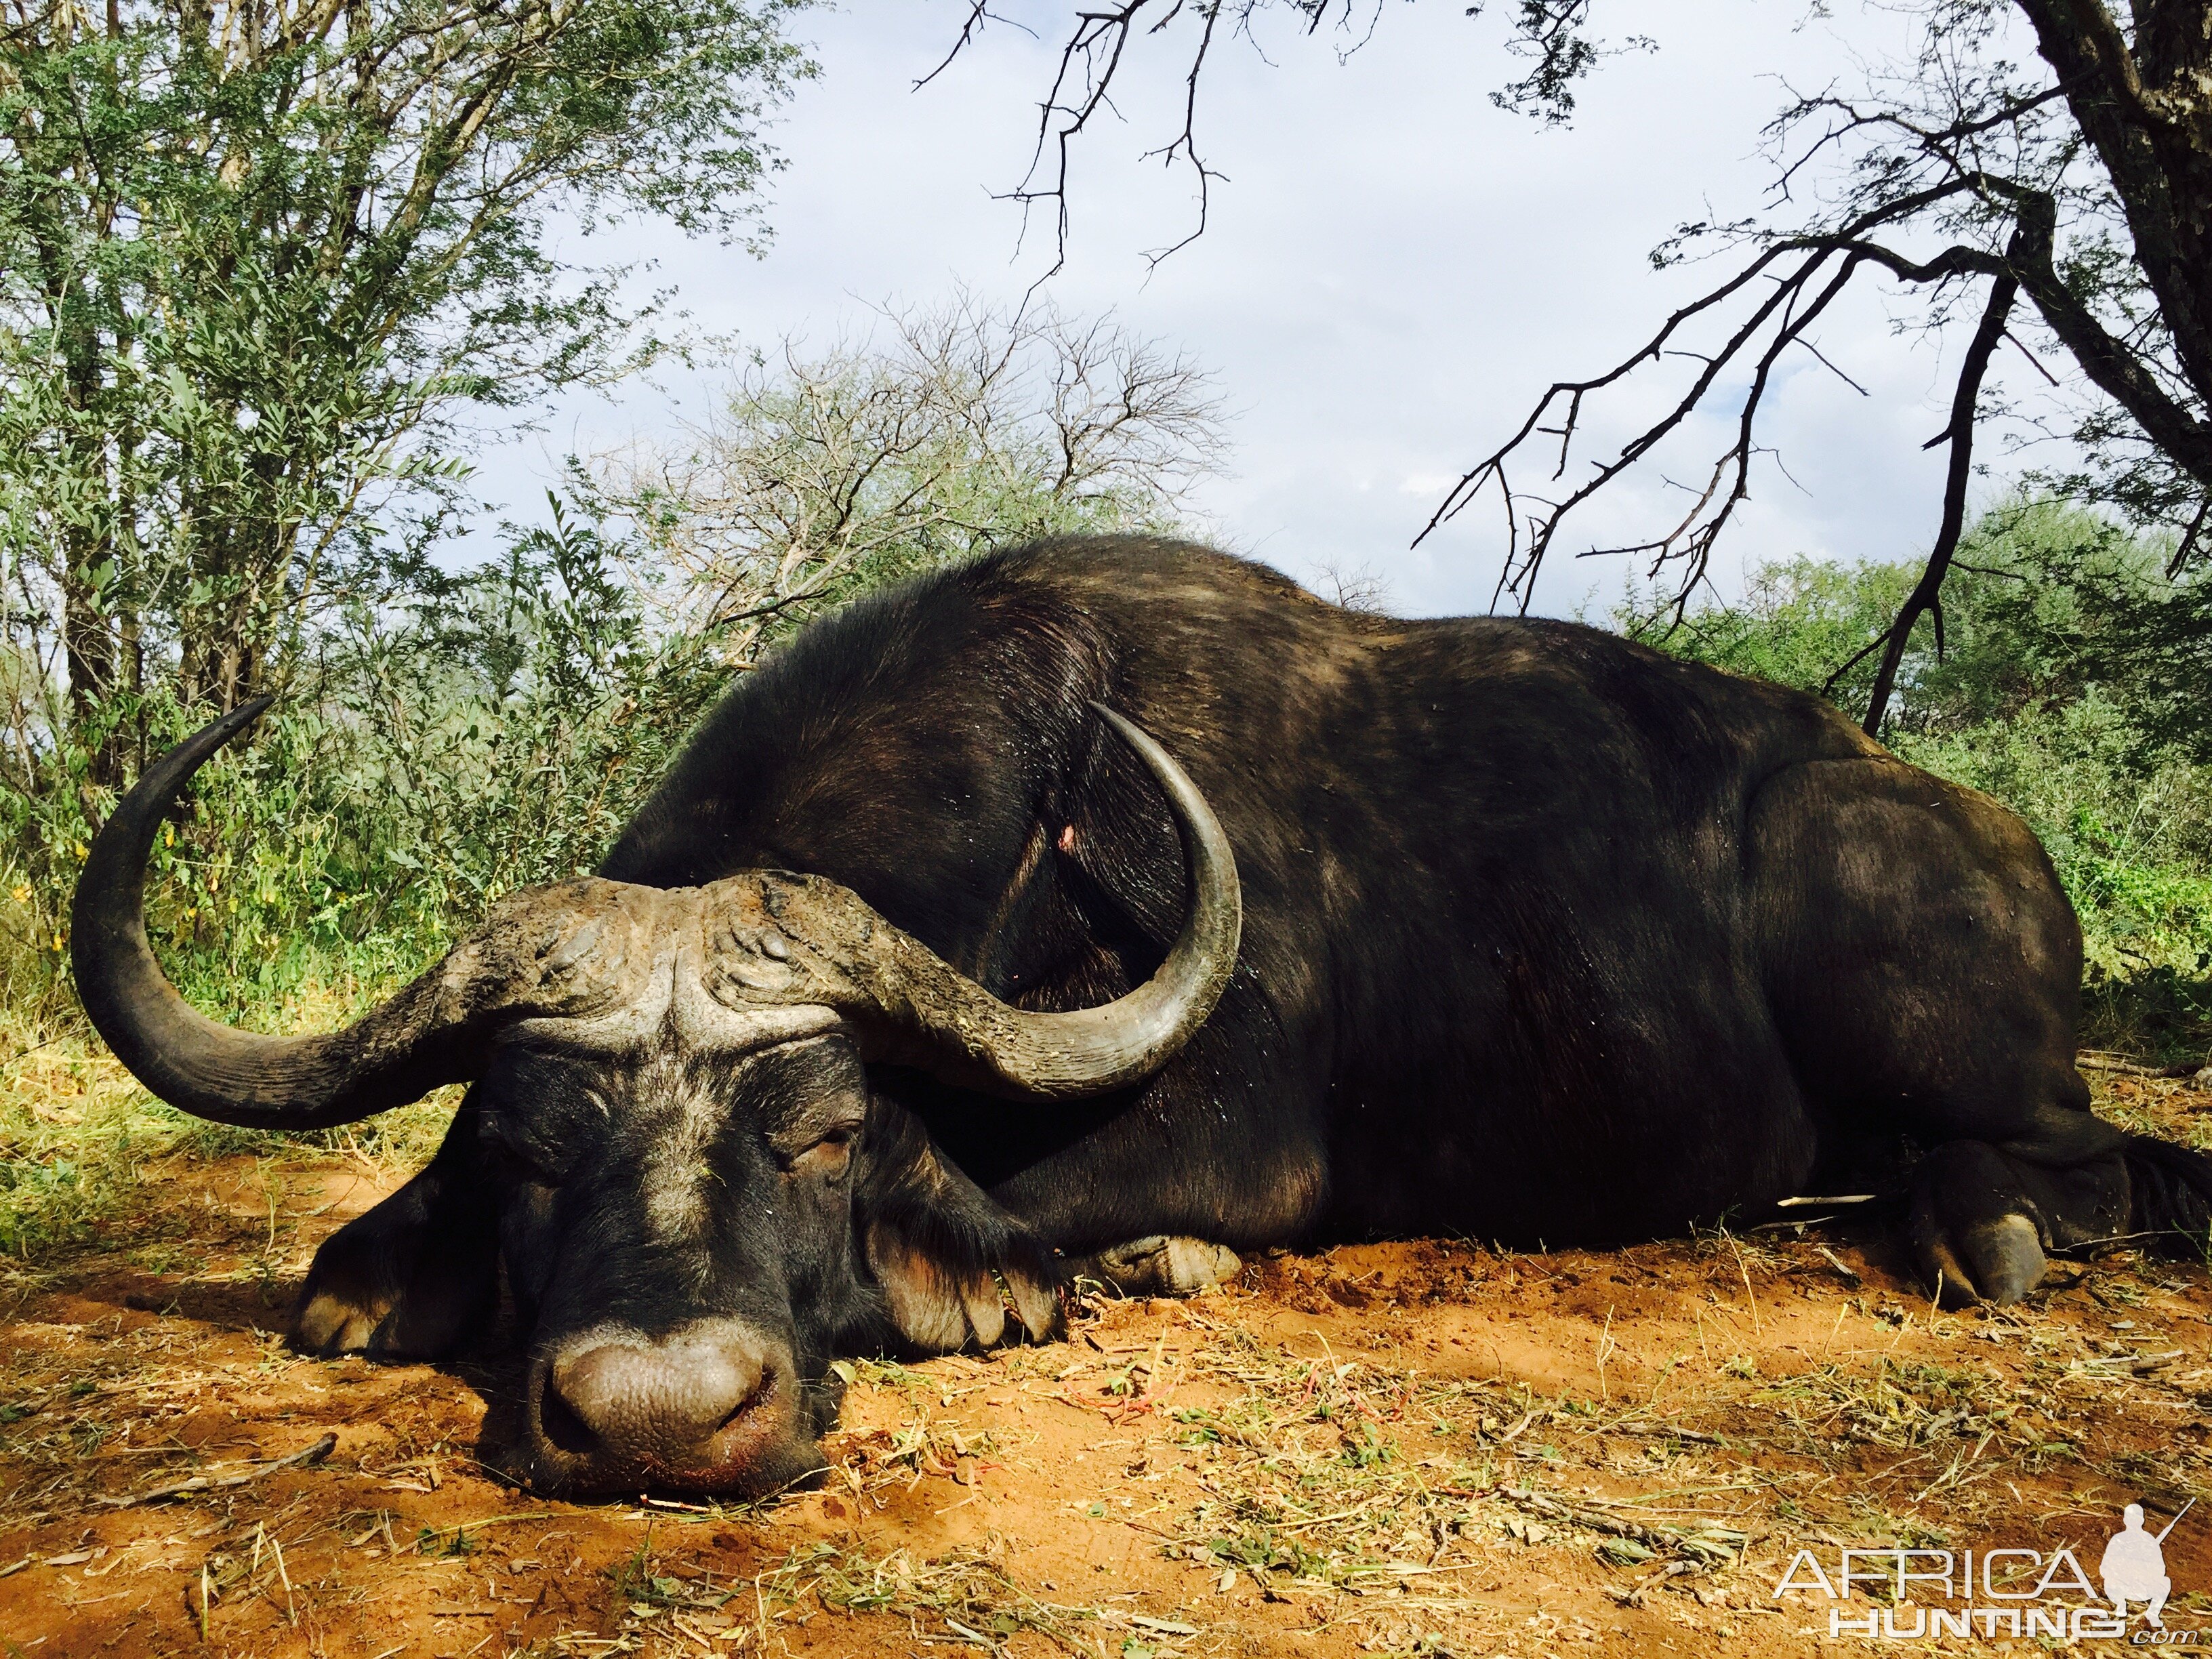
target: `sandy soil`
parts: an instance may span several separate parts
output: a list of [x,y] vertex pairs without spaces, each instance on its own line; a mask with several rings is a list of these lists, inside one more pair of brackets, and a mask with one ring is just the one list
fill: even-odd
[[[1087,1304],[1067,1344],[905,1366],[859,1363],[824,1488],[756,1510],[653,1500],[585,1506],[542,1501],[501,1483],[481,1466],[514,1381],[495,1348],[458,1366],[388,1368],[293,1357],[278,1335],[313,1245],[392,1183],[371,1164],[173,1163],[101,1248],[25,1280],[0,1345],[0,1650],[13,1656],[290,1655],[915,1654],[967,1648],[1010,1655],[1790,1654],[1871,1651],[1861,1638],[1828,1636],[1826,1601],[1773,1591],[1796,1551],[1887,1545],[2075,1551],[2092,1572],[2123,1503],[2142,1501],[2157,1528],[2212,1484],[2212,1304],[2204,1267],[2117,1249],[2068,1265],[2023,1309],[1937,1314],[1903,1268],[1878,1214],[1606,1253],[1504,1254],[1462,1243],[1404,1243],[1251,1261],[1241,1284],[1187,1303]],[[2166,1541],[2172,1628],[2212,1626],[2212,1500],[2187,1513]],[[2125,1081],[2112,1107],[2186,1132],[2212,1100],[2183,1085]],[[1919,1645],[1978,1652],[2051,1645],[1978,1635]]]

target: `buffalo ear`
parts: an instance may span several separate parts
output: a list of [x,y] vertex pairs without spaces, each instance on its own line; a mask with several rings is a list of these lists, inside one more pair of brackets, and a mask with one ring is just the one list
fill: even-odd
[[861,1194],[867,1265],[882,1288],[893,1321],[905,1339],[927,1353],[954,1351],[967,1345],[991,1347],[1007,1337],[1011,1309],[1015,1339],[1049,1340],[1063,1331],[1059,1273],[1048,1251],[1024,1224],[994,1201],[936,1150],[917,1117],[878,1097],[872,1118],[870,1170]]
[[992,1347],[1008,1337],[1011,1309],[1014,1339],[1051,1340],[1064,1328],[1055,1275],[1041,1247],[1022,1230],[1012,1232],[999,1250],[975,1247],[959,1253],[963,1259],[920,1246],[901,1230],[878,1221],[870,1225],[866,1237],[868,1262],[884,1291],[894,1322],[906,1339],[925,1352],[952,1352],[969,1345]]

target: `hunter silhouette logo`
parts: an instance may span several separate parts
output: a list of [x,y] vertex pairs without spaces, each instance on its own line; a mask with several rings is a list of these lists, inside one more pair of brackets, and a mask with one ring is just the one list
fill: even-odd
[[2164,1630],[2161,1612],[2172,1588],[2162,1556],[2162,1543],[2195,1501],[2192,1497],[2159,1534],[2152,1534],[2143,1529],[2143,1511],[2140,1504],[2128,1504],[2123,1514],[2123,1530],[2112,1538],[2100,1561],[2100,1572],[2106,1595],[2124,1621],[2130,1601],[2144,1601],[2143,1620],[2154,1630]]
[[2194,1504],[2193,1498],[2157,1533],[2147,1530],[2141,1504],[2127,1505],[2097,1565],[2102,1595],[2070,1546],[2045,1550],[2008,1546],[1955,1551],[1921,1547],[1842,1547],[1829,1564],[1810,1550],[1796,1551],[1774,1591],[1774,1597],[1826,1604],[1827,1635],[1893,1641],[1951,1636],[2075,1641],[2127,1638],[2130,1607],[2140,1608],[2144,1626],[2130,1638],[2132,1645],[2197,1645],[2203,1631],[2167,1631],[2161,1616],[2172,1588],[2163,1558],[2162,1544]]

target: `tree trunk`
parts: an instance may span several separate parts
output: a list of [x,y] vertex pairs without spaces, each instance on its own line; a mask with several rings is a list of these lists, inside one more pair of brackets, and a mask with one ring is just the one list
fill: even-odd
[[64,645],[72,718],[78,742],[88,753],[88,781],[104,788],[118,783],[118,760],[112,734],[106,731],[105,704],[115,687],[120,653],[112,619],[104,611],[88,574],[100,562],[97,549],[88,546],[81,552],[73,545],[64,584]]

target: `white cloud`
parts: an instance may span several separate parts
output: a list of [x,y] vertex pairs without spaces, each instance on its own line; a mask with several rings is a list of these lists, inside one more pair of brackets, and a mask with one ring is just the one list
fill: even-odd
[[[1510,71],[1491,33],[1447,4],[1386,8],[1371,43],[1347,60],[1284,30],[1264,61],[1240,42],[1219,51],[1200,112],[1202,148],[1222,173],[1206,235],[1149,274],[1143,256],[1189,228],[1188,179],[1138,158],[1179,125],[1172,72],[1133,80],[1117,102],[1127,125],[1102,126],[1076,155],[1071,259],[1052,290],[1070,310],[1115,309],[1131,325],[1181,343],[1213,367],[1234,410],[1232,475],[1208,485],[1202,502],[1223,541],[1303,575],[1327,567],[1373,570],[1407,612],[1480,611],[1490,604],[1501,545],[1495,502],[1485,501],[1414,550],[1407,546],[1450,482],[1515,428],[1550,380],[1609,366],[1713,274],[1706,268],[1655,273],[1645,256],[1680,221],[1754,207],[1768,173],[1753,150],[1785,76],[1817,82],[1838,71],[1837,38],[1793,4],[1736,0],[1645,0],[1636,21],[1663,49],[1609,61],[1586,89],[1575,127],[1549,131],[1492,108],[1486,94]],[[1068,9],[1063,3],[1014,6],[1037,36],[999,25],[927,88],[911,85],[942,57],[964,6],[874,5],[814,20],[824,77],[803,90],[779,137],[790,162],[769,211],[776,241],[762,261],[645,226],[623,230],[623,250],[648,252],[698,323],[763,344],[793,331],[826,340],[866,303],[935,299],[957,283],[1010,301],[1049,263],[1040,223],[1018,254],[1018,212],[994,197],[1019,179]],[[1948,394],[1933,345],[1893,331],[1888,302],[1869,289],[1823,319],[1820,349],[1873,394],[1863,398],[1806,352],[1784,361],[1764,437],[1781,459],[1763,460],[1716,580],[1732,589],[1744,561],[1796,552],[1897,557],[1925,547],[1937,515],[1943,457],[1921,451]],[[562,452],[667,427],[712,391],[679,380],[662,396],[637,388],[618,408],[580,400],[559,410],[547,433],[489,453],[481,483],[528,517]],[[1644,539],[1684,499],[1656,474],[1595,501],[1572,548]],[[1560,559],[1542,584],[1540,608],[1562,612],[1627,574],[1623,562]],[[1663,408],[1658,384],[1637,382],[1592,416],[1591,437],[1620,439]],[[1684,436],[1680,477],[1702,471],[1723,422],[1702,416]],[[1856,45],[1890,22],[1850,19]]]

